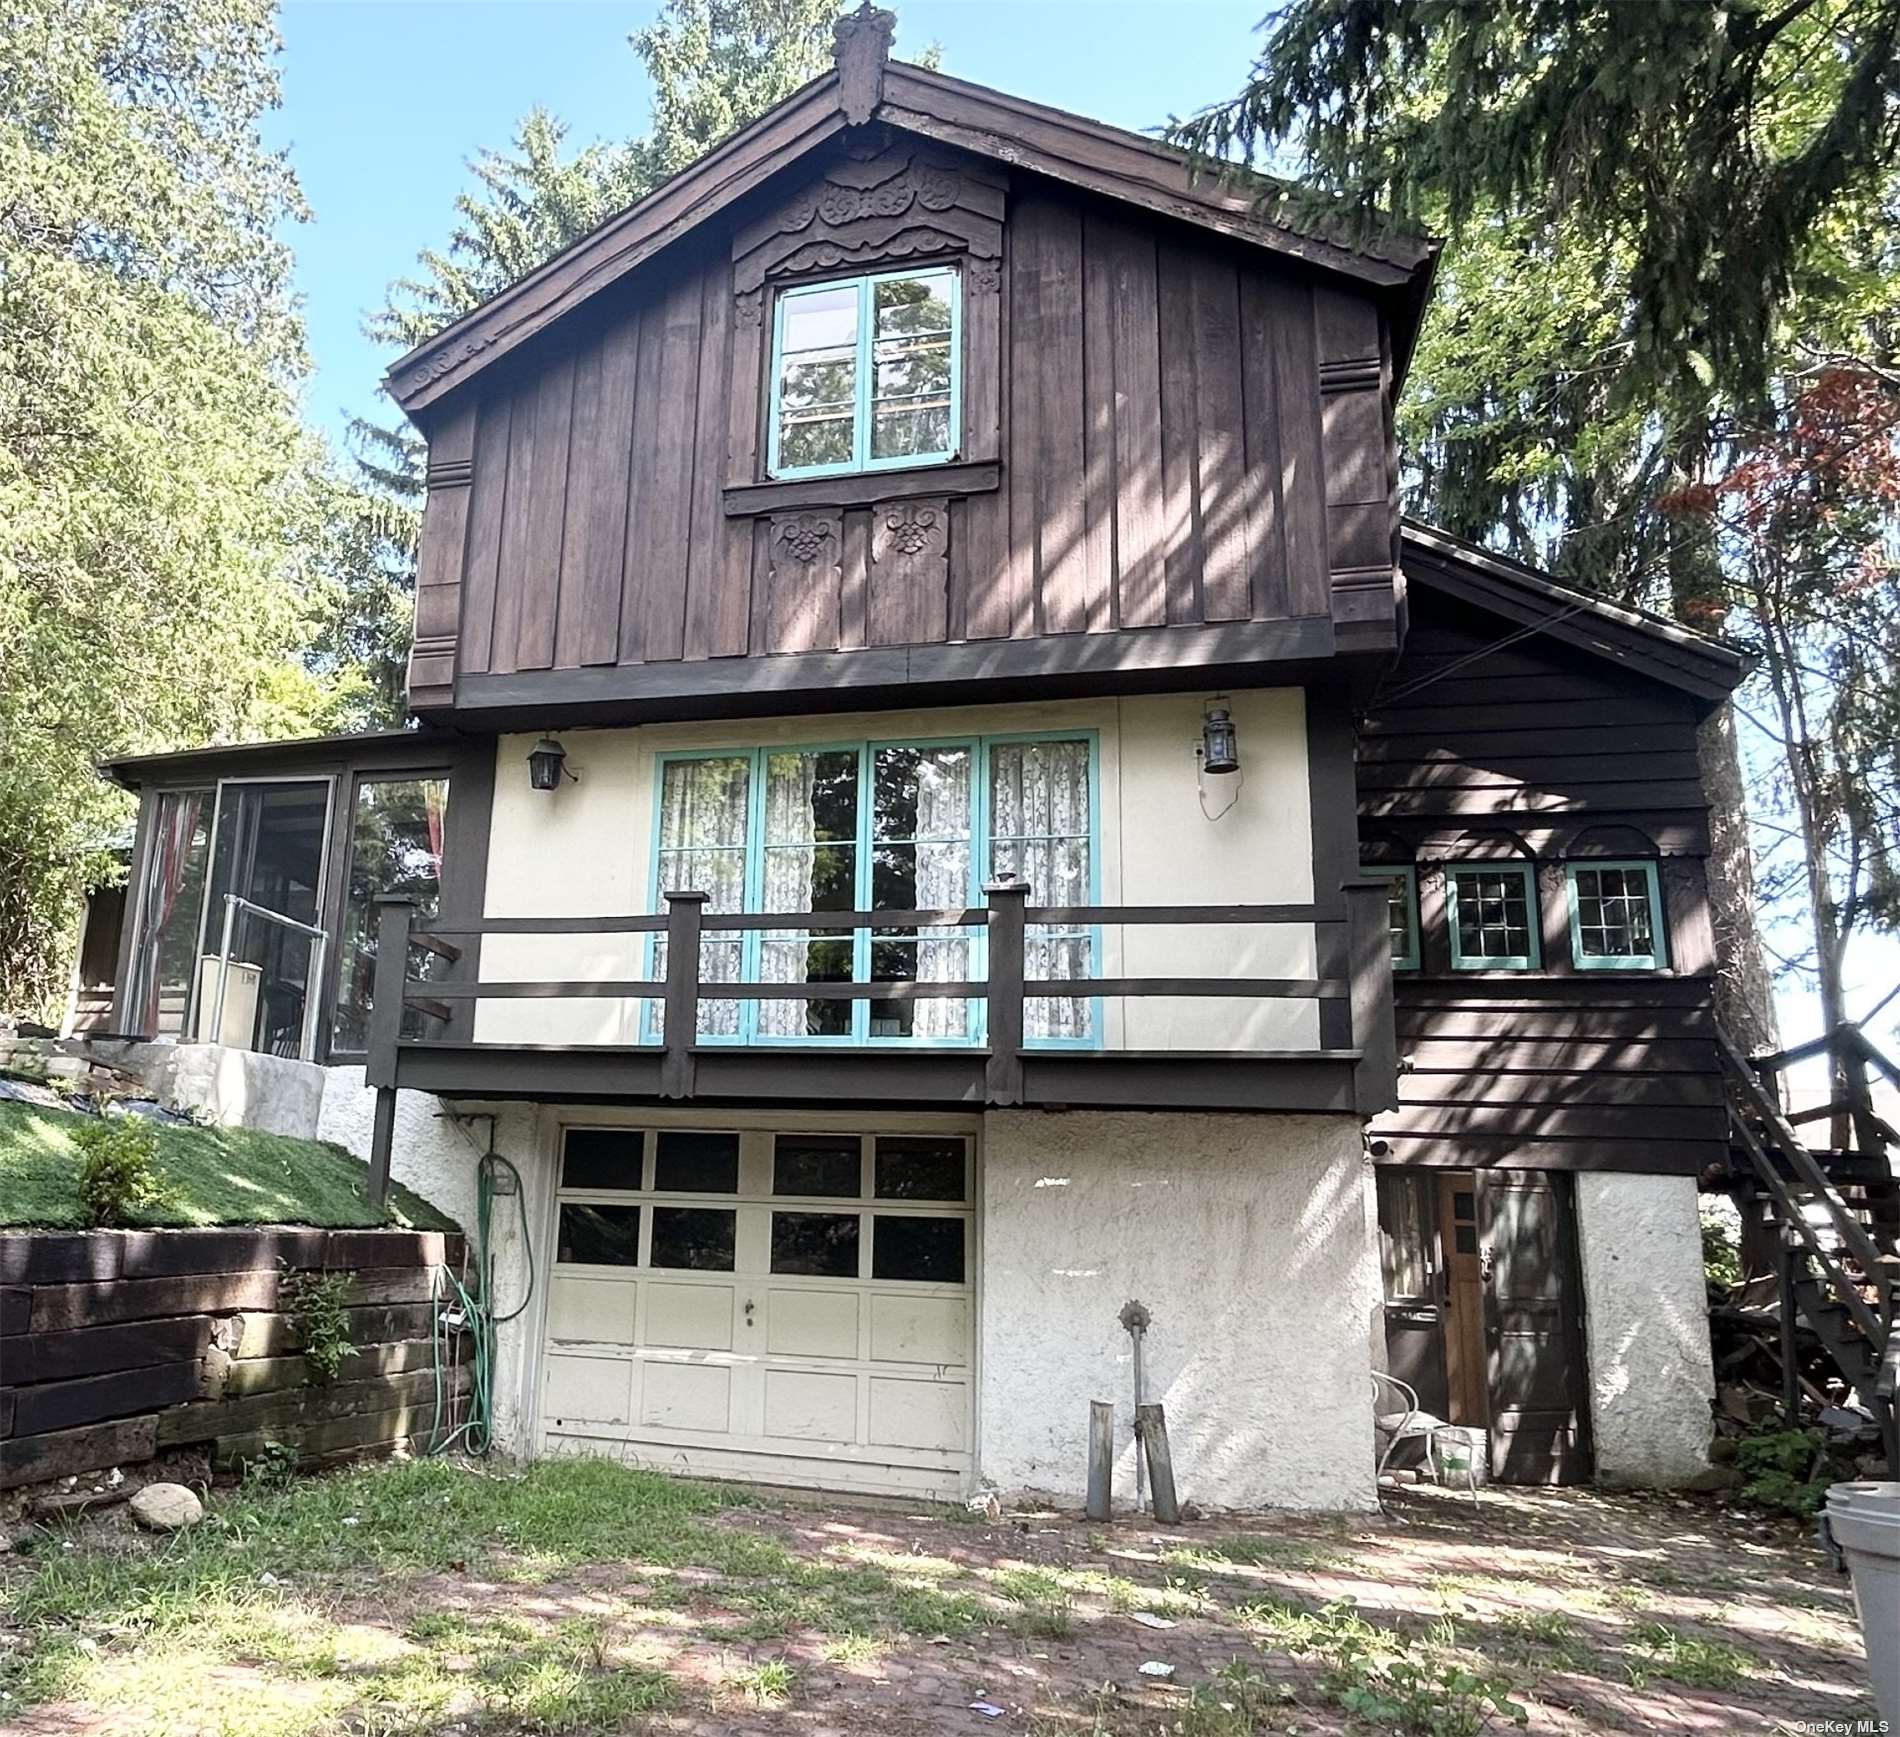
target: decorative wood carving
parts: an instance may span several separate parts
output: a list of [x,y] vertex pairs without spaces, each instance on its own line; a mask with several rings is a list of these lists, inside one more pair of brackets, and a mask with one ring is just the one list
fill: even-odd
[[839,102],[847,121],[856,127],[867,123],[881,101],[884,73],[894,37],[896,16],[864,0],[858,9],[837,19],[834,25],[834,56],[839,76]]
[[929,643],[944,637],[948,579],[949,509],[947,497],[925,497],[886,502],[872,509],[871,565],[867,606],[867,641],[872,644]]
[[771,517],[768,540],[768,650],[774,652],[831,649],[837,646],[843,551],[843,515],[841,510],[815,510]]
[[733,244],[734,290],[749,318],[751,297],[771,278],[934,255],[964,255],[984,279],[979,288],[994,289],[1002,246],[1004,187],[1000,177],[973,161],[872,138],[867,149],[839,157],[819,179],[737,233]]

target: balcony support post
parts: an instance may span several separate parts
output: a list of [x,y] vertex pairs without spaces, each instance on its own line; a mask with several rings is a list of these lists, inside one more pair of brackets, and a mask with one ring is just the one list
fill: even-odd
[[372,1199],[379,1206],[387,1203],[391,1176],[399,1043],[403,1019],[414,902],[408,895],[380,895],[374,900],[377,910],[377,940],[366,1042],[366,1083],[376,1091],[369,1170],[369,1186]]
[[667,891],[667,962],[664,996],[664,1046],[660,1082],[660,1096],[670,1100],[685,1100],[693,1096],[695,1077],[693,1047],[696,1042],[700,992],[702,917],[708,895],[702,890]]
[[1354,1069],[1354,1106],[1363,1117],[1396,1108],[1398,1063],[1394,1012],[1391,937],[1388,915],[1389,885],[1385,880],[1350,880],[1342,885],[1346,903],[1350,977],[1351,1040],[1361,1053]]
[[1024,1097],[1022,1049],[1025,1027],[1024,990],[1025,970],[1024,947],[1027,883],[1014,879],[986,883],[984,889],[990,912],[987,931],[987,1030],[989,1053],[986,1069],[986,1102],[1004,1106],[1021,1105]]

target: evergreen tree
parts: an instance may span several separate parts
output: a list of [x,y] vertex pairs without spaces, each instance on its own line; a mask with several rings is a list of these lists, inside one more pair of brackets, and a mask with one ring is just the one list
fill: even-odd
[[[1838,454],[1816,435],[1815,398],[1861,405],[1858,440],[1891,453],[1895,429],[1877,410],[1900,356],[1900,286],[1893,217],[1900,204],[1900,0],[1525,0],[1293,0],[1269,21],[1264,48],[1240,96],[1170,129],[1221,173],[1238,157],[1292,168],[1319,188],[1307,205],[1341,224],[1405,223],[1450,232],[1400,416],[1409,507],[1445,528],[1738,640],[1758,655],[1763,673],[1744,700],[1765,892],[1803,905],[1809,932],[1785,962],[1814,976],[1827,1018],[1845,1014],[1841,964],[1859,927],[1899,925],[1877,829],[1893,834],[1900,719],[1865,699],[1900,636],[1892,541],[1865,537],[1868,497],[1801,512],[1799,479],[1824,498]],[[1716,813],[1718,926],[1746,977],[1754,906],[1746,855],[1719,847],[1735,831]],[[1708,769],[1736,807],[1743,779],[1729,748]],[[1780,479],[1772,513],[1760,497],[1765,470]]]

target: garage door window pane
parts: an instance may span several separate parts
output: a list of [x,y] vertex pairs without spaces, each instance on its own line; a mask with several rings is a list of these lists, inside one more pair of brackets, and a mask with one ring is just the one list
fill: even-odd
[[812,1196],[856,1199],[861,1191],[861,1142],[855,1137],[778,1136],[775,1143],[773,1193],[782,1196]]
[[567,1132],[564,1144],[561,1186],[572,1189],[613,1189],[638,1190],[642,1185],[642,1173],[644,1134],[638,1130],[610,1129],[575,1129]]
[[649,1265],[655,1268],[727,1272],[734,1271],[736,1213],[716,1208],[654,1207]]
[[963,1218],[877,1215],[874,1228],[873,1277],[882,1280],[905,1280],[936,1283],[962,1283],[964,1278],[964,1244],[965,1222]]
[[961,1140],[918,1137],[890,1137],[877,1139],[875,1155],[875,1197],[892,1200],[962,1201],[965,1196],[964,1146]]
[[561,1263],[630,1266],[637,1264],[641,1209],[637,1206],[562,1204],[560,1208],[556,1259]]
[[859,1270],[860,1221],[857,1214],[786,1212],[774,1212],[772,1222],[771,1272],[777,1275],[856,1278]]
[[740,1137],[735,1133],[704,1133],[693,1131],[670,1131],[657,1134],[654,1188],[658,1191],[692,1193],[737,1193]]

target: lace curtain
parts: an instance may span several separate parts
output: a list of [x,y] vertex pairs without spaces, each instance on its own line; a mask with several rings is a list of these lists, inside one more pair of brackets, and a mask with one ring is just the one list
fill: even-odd
[[[1031,905],[1087,905],[1091,900],[1089,754],[1086,740],[996,744],[990,752],[991,871],[997,877],[1013,875],[1029,883]],[[1030,979],[1085,979],[1092,975],[1092,939],[1085,925],[1032,925],[1025,938],[1025,976]],[[1091,1033],[1091,1004],[1087,999],[1047,998],[1029,1000],[1025,1012],[1025,1035],[1040,1038],[1087,1038]]]
[[[708,893],[706,914],[742,911],[744,904],[746,833],[750,772],[749,756],[667,762],[662,779],[659,868],[659,891],[698,890]],[[703,982],[739,981],[742,950],[740,935],[708,929],[702,937],[700,970]],[[698,1029],[701,1036],[738,1036],[740,1003],[701,1000]],[[665,976],[666,944],[662,937],[655,947],[655,977]],[[651,1007],[655,1034],[661,1031],[662,1011],[657,1000]]]
[[[966,748],[921,751],[916,761],[915,892],[918,909],[956,909],[969,902],[972,821],[970,753]],[[970,937],[946,927],[919,931],[915,947],[915,977],[920,982],[966,981],[970,975]],[[928,1039],[965,1038],[969,1033],[969,1004],[963,999],[922,999],[912,1004],[912,1035]]]

